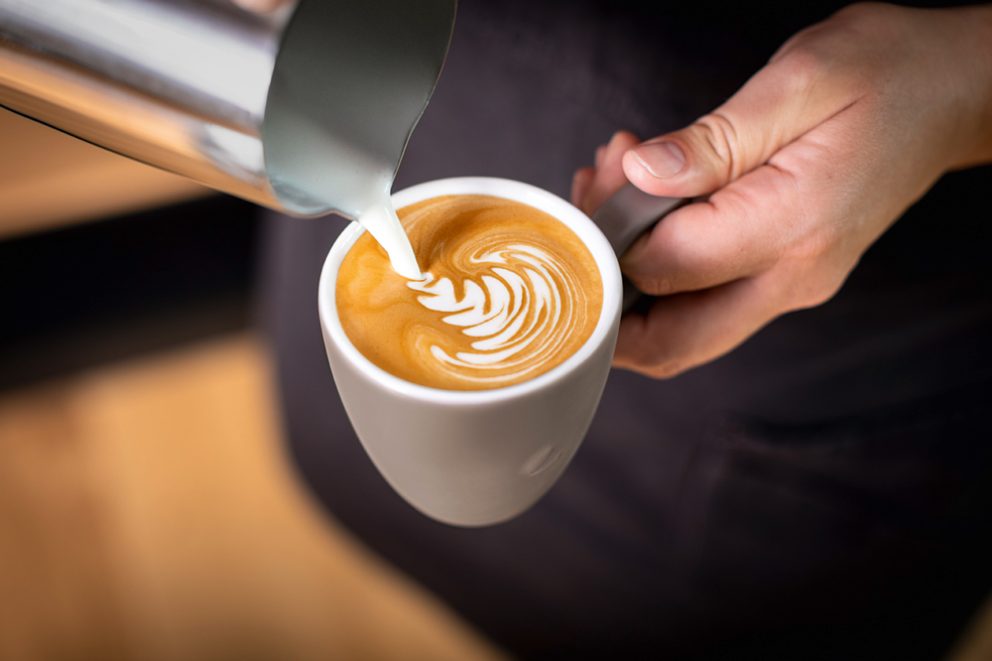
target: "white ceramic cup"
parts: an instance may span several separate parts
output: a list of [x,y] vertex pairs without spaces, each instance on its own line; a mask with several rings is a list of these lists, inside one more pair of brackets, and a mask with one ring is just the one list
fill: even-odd
[[350,341],[341,326],[335,298],[338,273],[344,257],[365,230],[355,222],[344,231],[330,249],[320,276],[318,302],[324,340],[332,373],[349,418],[369,456],[390,485],[416,509],[442,522],[465,526],[487,525],[510,519],[533,505],[558,479],[580,445],[598,405],[611,364],[621,312],[622,280],[614,249],[589,217],[557,196],[525,183],[495,178],[467,177],[432,181],[408,188],[391,196],[397,209],[435,196],[473,194],[497,196],[530,205],[558,219],[578,235],[594,257],[600,273],[603,293],[600,316],[589,339],[563,363],[531,380],[506,387],[477,391],[454,391],[422,386],[392,375],[369,361]]

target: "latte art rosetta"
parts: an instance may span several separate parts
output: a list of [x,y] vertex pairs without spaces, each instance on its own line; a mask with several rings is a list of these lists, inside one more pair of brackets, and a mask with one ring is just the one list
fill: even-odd
[[425,293],[417,299],[424,307],[437,312],[452,313],[441,318],[443,322],[459,328],[466,337],[472,338],[471,349],[451,355],[442,346],[432,345],[430,351],[444,369],[474,381],[503,381],[525,376],[553,358],[567,339],[568,330],[574,326],[575,308],[570,302],[577,295],[578,283],[555,256],[535,246],[514,243],[501,248],[486,247],[467,257],[472,266],[488,266],[488,272],[481,275],[478,281],[464,280],[461,287],[463,294],[460,298],[451,279],[444,277],[438,279],[429,273],[423,281],[407,283],[409,288]]
[[422,280],[406,280],[393,273],[383,252],[366,236],[361,237],[343,261],[337,284],[338,309],[347,334],[359,350],[374,363],[401,378],[432,387],[466,390],[497,388],[533,378],[566,360],[588,339],[599,318],[603,290],[595,262],[579,238],[562,222],[527,205],[490,196],[465,195],[434,198],[401,209],[399,213],[425,275]]

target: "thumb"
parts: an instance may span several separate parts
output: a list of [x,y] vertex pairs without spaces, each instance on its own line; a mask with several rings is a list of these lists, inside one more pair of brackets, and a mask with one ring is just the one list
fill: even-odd
[[800,49],[794,48],[778,57],[757,73],[735,94],[721,106],[684,129],[652,139],[628,151],[623,157],[623,168],[628,179],[639,188],[654,195],[689,197],[711,193],[763,164],[777,151],[852,103],[856,98],[851,92],[840,88],[838,77],[821,75],[822,69],[817,58]]

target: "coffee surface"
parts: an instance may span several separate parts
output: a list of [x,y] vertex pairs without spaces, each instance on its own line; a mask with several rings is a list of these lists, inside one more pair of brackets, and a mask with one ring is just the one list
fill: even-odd
[[394,272],[386,254],[368,233],[362,235],[344,258],[337,279],[336,294],[338,313],[347,336],[363,355],[389,373],[420,385],[453,390],[479,390],[507,386],[534,378],[560,364],[579,349],[590,336],[599,319],[602,302],[602,284],[595,260],[577,235],[560,220],[525,204],[492,196],[456,195],[432,198],[401,209],[399,215],[425,276],[420,280],[407,280]]

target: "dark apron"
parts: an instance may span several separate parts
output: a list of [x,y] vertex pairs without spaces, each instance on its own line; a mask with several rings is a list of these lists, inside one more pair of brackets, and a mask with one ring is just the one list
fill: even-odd
[[[406,505],[377,474],[348,424],[326,364],[316,312],[316,280],[326,252],[345,223],[337,218],[303,222],[273,217],[268,225],[263,270],[263,317],[276,351],[285,427],[298,470],[331,513],[376,551],[430,589],[509,651],[528,658],[938,659],[992,584],[992,436],[986,427],[992,403],[992,222],[987,201],[992,175],[988,168],[949,175],[871,248],[837,297],[822,307],[781,317],[727,357],[666,382],[614,371],[588,437],[561,481],[534,509],[508,524],[467,531],[432,522]],[[452,50],[438,91],[410,145],[396,187],[447,176],[492,175],[527,181],[567,197],[572,171],[591,162],[594,149],[622,127],[648,137],[680,127],[720,103],[756,71],[791,33],[829,14],[831,7],[788,4],[717,11],[705,4],[676,7],[523,0],[516,2],[462,2]]]

